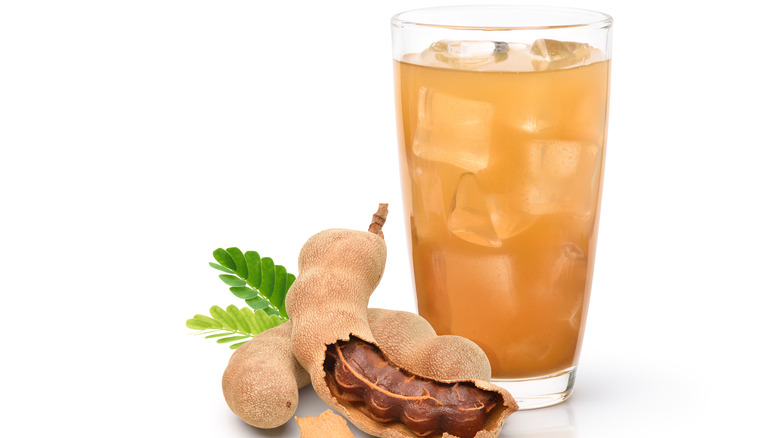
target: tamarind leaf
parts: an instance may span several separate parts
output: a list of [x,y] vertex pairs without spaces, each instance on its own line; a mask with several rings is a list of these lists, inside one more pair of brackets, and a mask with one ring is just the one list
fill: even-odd
[[279,325],[288,320],[289,319],[284,319],[284,320],[277,315],[270,315],[269,318],[271,321],[272,327]]
[[244,333],[250,333],[250,329],[247,322],[244,318],[243,314],[240,311],[236,306],[231,304],[226,308],[226,312],[236,321],[237,331]]
[[256,310],[261,310],[269,307],[270,303],[266,298],[260,295],[258,295],[255,297],[244,301],[251,307]]
[[228,285],[233,295],[244,300],[249,307],[239,308],[233,304],[225,308],[213,305],[209,310],[210,316],[197,314],[185,323],[188,328],[199,331],[209,339],[215,339],[220,343],[233,343],[228,347],[235,349],[246,343],[244,339],[281,324],[289,319],[285,307],[286,294],[296,278],[282,266],[277,266],[270,257],[262,257],[255,251],[242,252],[238,247],[230,247],[225,249],[219,248],[213,251],[213,256],[217,263],[209,262],[211,267],[222,272],[219,277],[222,282]]
[[255,321],[255,324],[259,327],[261,332],[267,330],[269,327],[268,315],[263,312],[264,311],[256,310],[252,313]]
[[281,317],[281,314],[279,310],[273,307],[269,306],[262,310],[269,316],[277,316]]
[[222,274],[218,276],[224,283],[230,286],[244,286],[247,284],[245,280],[239,278],[233,275],[223,274]]
[[218,321],[222,324],[224,329],[234,330],[238,329],[236,323],[230,315],[223,309],[215,305],[210,308],[210,313],[214,319]]
[[240,309],[242,315],[244,319],[247,323],[249,327],[249,330],[252,335],[257,335],[262,331],[255,317],[254,312],[251,308],[244,307]]
[[234,336],[223,338],[218,339],[216,342],[220,344],[222,344],[245,339],[249,337],[248,335],[242,335],[238,336]]
[[221,271],[232,274],[234,274],[234,271],[230,269],[224,267],[216,263],[210,262],[209,261],[209,265],[214,268]]
[[206,323],[212,326],[211,328],[215,329],[219,329],[222,328],[220,323],[212,318],[205,315],[199,314],[195,314],[197,315],[194,315],[193,319]]
[[[247,307],[239,308],[233,304],[223,308],[213,305],[210,311],[215,318],[199,314],[187,321],[187,327],[201,331],[195,334],[205,335],[205,339],[214,339],[217,343],[226,344],[233,342],[229,347],[234,350],[244,343],[246,339],[254,336],[266,330],[281,324],[286,320],[277,315],[268,315],[262,310],[254,310]],[[224,327],[220,320],[229,321]]]
[[210,334],[212,335],[205,336],[205,339],[217,338],[222,337],[233,335],[236,334],[233,332],[221,332],[223,333]]
[[245,342],[240,342],[232,344],[228,347],[233,350],[235,350],[236,349],[247,342],[248,341],[243,341]]
[[194,317],[186,321],[186,326],[191,329],[196,330],[222,329],[222,324],[212,318],[197,313]]
[[255,290],[248,287],[239,286],[237,287],[231,287],[230,290],[236,297],[243,299],[248,299],[253,298],[258,295]]
[[259,287],[259,292],[267,298],[271,298],[274,290],[275,274],[275,266],[273,260],[269,257],[263,257],[261,261],[262,281]]
[[253,288],[257,289],[261,283],[262,278],[261,263],[261,259],[259,255],[256,251],[247,251],[245,254],[245,258],[247,265],[248,270],[247,281],[248,285]]
[[219,248],[213,252],[215,258],[220,264],[209,263],[213,267],[227,273],[218,275],[223,283],[228,285],[234,295],[244,300],[253,309],[258,310],[263,309],[267,315],[278,315],[283,321],[288,319],[285,304],[286,294],[296,277],[288,272],[283,266],[275,265],[271,257],[262,257],[255,251],[248,251],[244,254],[238,247],[231,247],[226,249]]
[[243,279],[246,279],[248,275],[247,264],[243,252],[239,248],[235,247],[231,247],[226,249],[226,251],[232,258],[235,263],[236,268],[234,268],[237,276]]
[[270,316],[262,311],[256,310],[254,313],[254,317],[255,321],[261,329],[260,333],[261,332],[274,327],[282,323],[281,319],[278,318],[278,316]]
[[276,265],[274,268],[274,279],[275,277],[274,288],[270,300],[271,304],[281,310],[284,305],[287,290],[286,289],[286,278],[287,272],[285,267]]
[[235,272],[236,267],[235,263],[233,259],[227,251],[221,248],[219,248],[213,251],[213,256],[218,263],[222,266],[231,270],[231,274]]

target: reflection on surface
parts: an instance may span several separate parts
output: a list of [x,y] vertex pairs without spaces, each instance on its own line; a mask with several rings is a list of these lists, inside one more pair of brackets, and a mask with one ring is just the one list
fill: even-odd
[[[578,438],[575,420],[575,405],[570,400],[561,404],[549,407],[515,412],[508,419],[500,433],[501,438]],[[295,415],[299,417],[306,416],[315,416],[331,408],[320,399],[310,385],[300,390],[300,401]],[[300,433],[293,419],[281,428],[270,430],[260,430],[260,435],[264,437],[298,437]],[[371,438],[368,434],[364,433],[348,422],[348,426],[356,438]],[[259,429],[251,428],[256,431]]]
[[564,404],[534,410],[518,411],[510,416],[502,430],[501,437],[524,438],[577,438],[575,422],[574,412],[569,403],[562,403]]

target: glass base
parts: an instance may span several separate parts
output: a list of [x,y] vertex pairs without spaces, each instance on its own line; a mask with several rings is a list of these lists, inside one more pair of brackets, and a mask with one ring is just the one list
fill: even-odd
[[554,374],[538,377],[522,379],[492,379],[492,382],[506,389],[515,398],[520,410],[524,410],[541,408],[558,404],[568,399],[572,392],[576,373],[576,366]]

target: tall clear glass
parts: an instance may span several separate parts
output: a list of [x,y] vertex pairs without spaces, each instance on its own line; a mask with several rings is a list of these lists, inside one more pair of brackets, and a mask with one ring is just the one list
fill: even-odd
[[582,341],[594,266],[606,138],[610,66],[611,16],[596,12],[568,8],[505,6],[459,6],[424,9],[400,13],[392,18],[392,29],[399,149],[404,200],[419,313],[429,321],[439,334],[457,334],[475,341],[490,358],[493,380],[512,391],[522,409],[558,404],[571,394]]

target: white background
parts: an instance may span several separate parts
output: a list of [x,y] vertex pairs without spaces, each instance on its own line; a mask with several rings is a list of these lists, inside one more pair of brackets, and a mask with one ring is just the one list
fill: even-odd
[[[385,278],[371,300],[371,306],[414,311],[398,178],[389,21],[392,13],[444,2],[292,1],[2,1],[0,11],[0,277],[2,337],[0,435],[12,437],[81,436],[298,437],[295,424],[268,432],[246,426],[226,408],[219,383],[231,351],[190,333],[183,322],[213,305],[239,304],[207,264],[215,247],[254,249],[296,272],[297,252],[308,236],[328,227],[364,228],[379,201],[391,203],[386,232],[389,255]],[[514,415],[502,437],[778,436],[777,367],[780,245],[778,205],[778,103],[776,15],[761,1],[743,1],[727,7],[720,3],[596,1],[554,4],[601,10],[615,17],[611,111],[600,239],[587,332],[574,396],[564,406]],[[316,415],[325,408],[308,389],[298,415]]]

